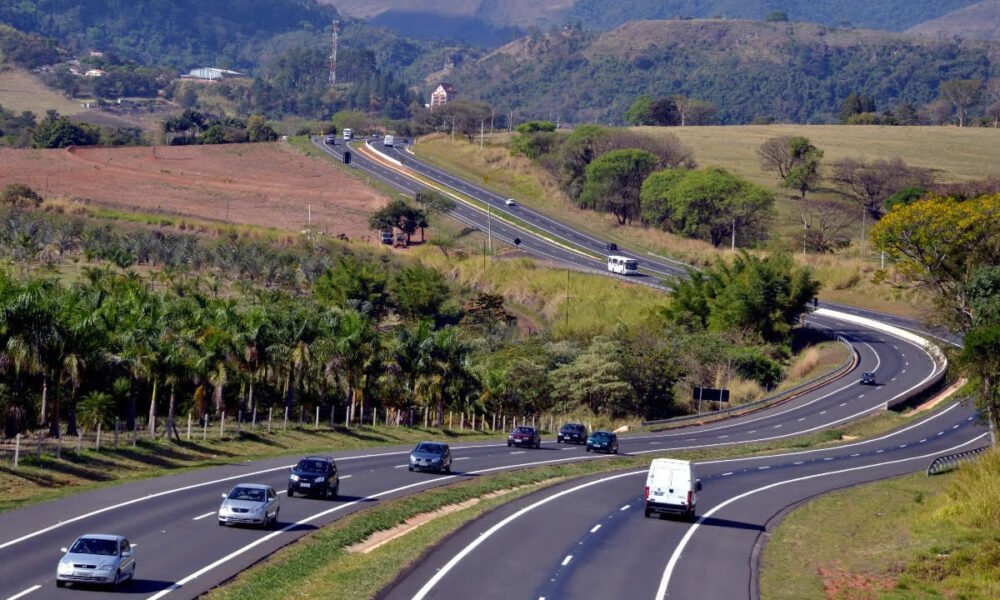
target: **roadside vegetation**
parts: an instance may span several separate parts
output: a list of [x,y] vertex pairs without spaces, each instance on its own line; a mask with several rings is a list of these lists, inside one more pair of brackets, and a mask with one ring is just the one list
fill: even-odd
[[996,558],[1000,549],[1000,516],[996,503],[996,490],[1000,488],[1000,453],[993,451],[963,466],[956,472],[929,477],[922,473],[825,495],[792,512],[777,529],[764,552],[760,597],[772,600],[810,597],[903,599],[908,598],[951,598],[986,599],[1000,597],[1000,572]]

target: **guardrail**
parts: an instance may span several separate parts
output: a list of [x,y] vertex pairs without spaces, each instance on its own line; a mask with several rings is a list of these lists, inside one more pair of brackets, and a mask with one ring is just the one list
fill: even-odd
[[940,456],[936,458],[931,462],[926,471],[927,475],[930,476],[946,472],[955,469],[963,463],[974,459],[987,450],[990,446],[984,446],[973,450],[952,454]]
[[857,359],[857,355],[851,344],[844,338],[838,335],[834,339],[848,348],[850,355],[846,361],[834,369],[798,385],[762,399],[745,404],[715,411],[651,421],[642,421],[641,426],[682,424],[692,422],[714,420],[724,417],[735,416],[767,408],[789,400],[800,394],[819,386],[839,377],[853,369]]

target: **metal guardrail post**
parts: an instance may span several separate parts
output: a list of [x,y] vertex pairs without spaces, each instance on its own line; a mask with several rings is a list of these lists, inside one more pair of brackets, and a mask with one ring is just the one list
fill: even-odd
[[927,476],[943,473],[954,469],[961,465],[961,463],[969,461],[977,457],[988,449],[990,446],[985,446],[973,450],[952,454],[937,457],[931,462],[926,471]]

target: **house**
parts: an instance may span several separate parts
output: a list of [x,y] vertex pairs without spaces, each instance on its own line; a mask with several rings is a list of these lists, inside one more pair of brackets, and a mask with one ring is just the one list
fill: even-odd
[[437,87],[432,93],[431,96],[430,106],[432,109],[436,106],[441,106],[447,103],[450,99],[454,99],[456,93],[453,87],[450,83],[442,82]]
[[186,74],[181,76],[181,79],[208,81],[214,81],[230,77],[242,77],[246,75],[235,71],[217,68],[206,67],[193,69]]

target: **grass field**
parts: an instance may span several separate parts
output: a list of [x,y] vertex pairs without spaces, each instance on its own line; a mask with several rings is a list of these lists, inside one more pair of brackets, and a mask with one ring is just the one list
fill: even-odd
[[32,111],[36,116],[43,117],[48,109],[54,109],[63,115],[70,116],[86,111],[80,104],[47,87],[33,75],[23,70],[10,68],[6,69],[0,68],[0,106],[17,113],[24,111]]
[[952,598],[989,600],[1000,597],[1000,513],[996,497],[1000,484],[1000,454],[994,451],[952,473],[931,477],[921,474],[861,486],[821,497],[792,512],[777,529],[764,552],[761,579],[761,597],[766,600],[810,598],[853,599],[879,598],[888,600]]

